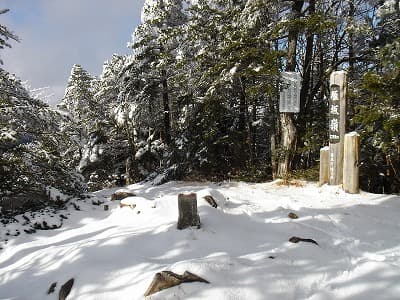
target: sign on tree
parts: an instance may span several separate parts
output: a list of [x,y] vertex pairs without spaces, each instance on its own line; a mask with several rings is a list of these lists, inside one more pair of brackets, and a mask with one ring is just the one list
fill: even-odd
[[300,113],[300,101],[301,79],[301,75],[296,72],[282,72],[283,83],[283,87],[280,93],[280,100],[279,111],[282,113]]

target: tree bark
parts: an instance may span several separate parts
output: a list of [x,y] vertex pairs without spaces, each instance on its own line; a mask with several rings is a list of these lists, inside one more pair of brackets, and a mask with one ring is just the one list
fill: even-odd
[[281,128],[281,149],[280,160],[278,166],[278,177],[286,177],[291,170],[291,164],[296,147],[297,133],[291,113],[281,113],[280,120]]

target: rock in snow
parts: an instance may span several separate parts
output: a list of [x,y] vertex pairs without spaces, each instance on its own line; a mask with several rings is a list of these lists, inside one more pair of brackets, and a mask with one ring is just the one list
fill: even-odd
[[74,283],[74,279],[72,277],[71,279],[67,281],[64,285],[61,286],[59,293],[59,300],[65,300],[68,296],[70,293]]
[[179,285],[183,283],[198,282],[209,283],[208,281],[186,270],[183,275],[180,275],[170,271],[163,271],[158,273],[154,276],[153,280],[149,287],[143,296],[148,296],[160,291],[166,289]]

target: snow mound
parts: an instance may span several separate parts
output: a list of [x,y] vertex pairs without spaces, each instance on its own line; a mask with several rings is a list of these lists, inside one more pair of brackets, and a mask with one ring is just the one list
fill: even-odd
[[[397,299],[400,294],[400,244],[398,217],[400,197],[364,193],[353,195],[346,194],[338,187],[306,183],[302,186],[279,186],[274,183],[252,184],[240,183],[193,183],[172,182],[157,186],[147,183],[128,186],[123,190],[140,196],[123,199],[127,203],[135,203],[135,209],[119,208],[119,201],[109,201],[109,197],[116,189],[93,193],[93,198],[109,206],[107,211],[89,201],[77,202],[79,211],[71,205],[64,213],[63,226],[55,230],[39,230],[33,234],[23,233],[21,221],[7,225],[20,232],[19,236],[9,236],[0,253],[0,299],[55,299],[54,294],[46,294],[51,283],[57,282],[56,295],[62,284],[71,278],[75,280],[69,299],[144,299],[144,294],[156,273],[165,270],[181,274],[186,271],[199,275],[211,283],[185,283],[152,295],[149,299],[253,299],[310,299],[314,300],[343,299]],[[178,210],[177,199],[178,193],[197,193],[199,213],[202,225],[200,229],[177,230]],[[304,242],[292,243],[288,240],[293,236],[315,240],[319,245]],[[218,203],[218,209],[212,208],[203,198],[211,195]],[[288,218],[289,212],[295,212],[299,219]],[[28,288],[21,288],[21,282]]]

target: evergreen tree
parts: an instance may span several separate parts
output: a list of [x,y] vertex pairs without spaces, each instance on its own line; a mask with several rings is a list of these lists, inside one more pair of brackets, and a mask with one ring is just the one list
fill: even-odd
[[[1,24],[0,25],[0,49],[4,49],[4,47],[12,48],[8,41],[11,40],[13,40],[19,42],[19,39],[17,35],[16,35],[5,26]],[[9,9],[0,9],[0,16],[5,13],[9,12]],[[0,64],[3,64],[3,62],[0,58]]]
[[[256,159],[266,165],[269,159],[265,150],[265,136],[261,139],[257,139],[257,132],[265,134],[265,122],[269,116],[267,103],[274,91],[273,87],[276,81],[276,60],[279,54],[273,50],[268,40],[268,33],[264,32],[260,33],[260,25],[248,26],[254,13],[254,8],[247,7],[247,11],[242,13],[245,3],[240,1],[233,2],[227,1],[199,1],[189,9],[190,18],[184,55],[189,62],[190,74],[192,78],[188,80],[186,91],[191,91],[194,98],[188,107],[192,113],[188,115],[187,122],[189,126],[187,139],[190,153],[191,165],[200,167],[205,172],[206,170],[222,174],[230,171],[235,173],[249,165],[255,166]],[[259,163],[258,168],[263,168]]]
[[362,137],[362,162],[361,169],[362,177],[361,184],[363,189],[375,192],[398,193],[400,189],[400,95],[400,39],[395,32],[400,32],[400,24],[392,21],[400,18],[398,1],[386,1],[380,8],[379,13],[380,19],[378,29],[378,42],[375,54],[376,66],[363,75],[361,84],[355,96],[360,99],[355,120]]
[[66,160],[69,160],[71,165],[79,165],[84,158],[84,151],[89,141],[89,136],[90,132],[93,127],[93,118],[95,115],[95,108],[93,98],[93,91],[92,87],[93,79],[86,70],[85,70],[79,65],[74,65],[72,68],[71,73],[64,96],[58,108],[66,112],[67,113],[68,121],[64,123],[63,129],[72,139],[73,143],[66,150]]
[[152,106],[158,110],[155,115],[159,114],[163,121],[163,126],[160,132],[164,143],[168,145],[171,141],[173,101],[173,91],[170,85],[170,79],[174,72],[173,67],[175,57],[177,54],[177,48],[179,44],[177,38],[177,31],[185,22],[186,17],[183,11],[183,5],[181,0],[162,0],[152,1],[145,1],[142,13],[142,18],[143,22],[136,30],[133,37],[134,41],[132,45],[135,57],[137,60],[141,69],[146,71],[144,77],[150,87],[157,87],[157,90],[151,89],[150,101],[152,102]]
[[[65,97],[64,106],[68,106],[72,116],[85,123],[86,139],[83,143],[85,151],[99,147],[104,152],[127,153],[112,159],[121,168],[121,161],[126,160],[126,172],[130,181],[136,181],[155,174],[176,177],[184,173],[197,173],[222,176],[251,175],[265,178],[267,174],[286,176],[292,169],[309,168],[316,165],[320,147],[327,143],[327,125],[330,72],[346,68],[349,72],[350,101],[349,106],[350,129],[367,127],[367,121],[363,120],[362,111],[370,104],[363,97],[371,92],[371,78],[385,78],[394,85],[395,74],[389,73],[382,63],[391,61],[385,55],[394,55],[396,46],[397,18],[398,2],[387,1],[378,9],[378,1],[349,0],[333,1],[264,1],[198,0],[185,3],[179,0],[147,0],[144,5],[141,25],[134,31],[132,44],[133,54],[125,58],[116,56],[107,64],[99,81],[91,80],[86,91],[92,92],[96,84],[96,94],[89,94],[82,107],[72,100],[80,97]],[[300,114],[279,114],[278,108],[279,90],[283,87],[280,73],[285,70],[301,72]],[[393,119],[393,100],[384,105],[389,113],[384,116]],[[102,165],[91,164],[90,172],[102,169]],[[358,105],[358,114],[354,120],[354,105]],[[71,82],[69,89],[78,90]],[[113,151],[116,144],[121,151]],[[394,175],[396,167],[390,170]],[[382,124],[380,128],[390,128]],[[104,139],[99,143],[97,137]]]
[[1,69],[0,70],[0,108],[1,112],[0,119],[1,130],[0,135],[0,196],[17,201],[22,200],[27,206],[34,206],[47,201],[46,190],[50,188],[55,188],[66,194],[72,195],[81,193],[84,187],[79,176],[70,168],[64,164],[61,158],[60,145],[64,137],[60,135],[59,123],[62,117],[50,108],[40,100],[32,98],[16,77]]

